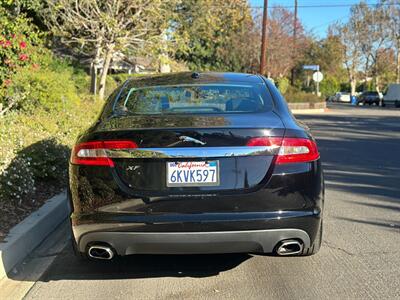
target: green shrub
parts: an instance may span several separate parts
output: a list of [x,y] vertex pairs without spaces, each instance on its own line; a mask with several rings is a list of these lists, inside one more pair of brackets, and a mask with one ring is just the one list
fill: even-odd
[[328,96],[333,95],[340,90],[340,84],[338,80],[334,77],[328,76],[326,76],[320,84],[320,90],[323,96]]
[[84,100],[64,111],[60,111],[56,114],[41,107],[35,108],[29,112],[21,111],[13,111],[0,118],[0,201],[8,201],[19,205],[30,202],[38,186],[44,184],[55,187],[61,187],[66,185],[67,171],[67,164],[71,147],[81,131],[92,124],[103,105],[103,101]]
[[91,81],[90,78],[82,68],[76,69],[78,68],[74,68],[74,71],[72,75],[72,78],[78,94],[86,94],[88,93],[90,89],[90,85]]
[[285,98],[287,102],[292,103],[314,103],[323,101],[324,100],[314,94],[305,92],[297,89],[293,87],[289,87],[287,91],[284,95]]
[[284,94],[286,93],[288,89],[290,84],[289,85],[289,80],[285,77],[281,77],[276,80],[276,84],[279,90],[282,94]]
[[0,164],[0,201],[7,201],[12,203],[17,206],[21,205],[21,204],[30,200],[35,191],[35,183],[33,171],[32,167],[30,165],[30,158],[22,155],[14,157],[11,161],[11,156],[7,157],[3,154],[1,158],[5,160],[1,163],[8,165],[3,171]]
[[59,144],[53,137],[49,139],[46,139],[29,146],[22,151],[24,156],[29,158],[34,178],[37,181],[47,182],[52,181],[56,183],[60,183],[65,182],[67,173],[66,172],[68,166],[67,162],[70,154],[70,150],[67,146]]
[[107,76],[106,83],[105,95],[105,99],[118,87],[119,83],[117,81],[116,82],[112,76]]
[[59,110],[66,109],[77,104],[79,100],[74,82],[72,79],[72,74],[68,69],[61,72],[57,72],[44,68],[35,69],[29,68],[22,69],[12,77],[12,81],[7,88],[5,94],[5,102],[10,103],[15,103],[14,108],[25,110],[31,110],[35,107],[40,106],[48,110]]

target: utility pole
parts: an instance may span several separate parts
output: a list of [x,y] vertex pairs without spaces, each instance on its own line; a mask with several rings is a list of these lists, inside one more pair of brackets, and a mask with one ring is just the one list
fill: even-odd
[[[293,32],[293,53],[292,58],[294,62],[296,50],[297,28],[297,24],[298,6],[298,2],[299,1],[295,0],[294,9],[294,13]],[[294,85],[295,77],[295,67],[293,67],[291,71],[291,83],[292,87]]]
[[263,75],[265,74],[266,64],[266,58],[267,38],[267,29],[268,9],[268,0],[264,0],[263,16],[262,29],[261,51],[260,60],[260,74]]

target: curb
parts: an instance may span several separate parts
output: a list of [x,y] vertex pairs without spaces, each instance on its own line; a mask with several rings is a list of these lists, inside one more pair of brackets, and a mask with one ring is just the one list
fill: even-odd
[[25,257],[31,253],[60,223],[66,219],[70,211],[69,205],[67,201],[66,192],[63,192],[46,201],[46,203],[40,208],[11,229],[4,242],[0,243],[0,279],[7,275],[17,264],[23,261]]
[[316,109],[295,109],[290,111],[294,114],[304,114],[311,113],[309,114],[316,113],[320,113],[327,112],[330,110],[326,108],[320,108]]

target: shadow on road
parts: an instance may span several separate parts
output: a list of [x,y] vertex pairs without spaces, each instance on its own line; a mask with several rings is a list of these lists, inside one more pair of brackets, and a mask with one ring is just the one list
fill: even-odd
[[[384,111],[376,110],[376,114],[361,115],[357,114],[309,116],[297,116],[297,118],[308,125],[317,139],[324,168],[326,189],[344,192],[348,195],[355,194],[364,196],[365,201],[354,202],[349,199],[342,199],[356,205],[366,206],[371,208],[388,210],[400,213],[400,110],[399,116],[387,115]],[[347,218],[337,215],[337,219],[395,229],[400,227],[400,220],[386,220]]]
[[99,280],[122,279],[145,278],[168,277],[193,277],[197,278],[215,276],[221,272],[233,269],[251,257],[251,255],[245,254],[202,255],[134,255],[116,258],[112,261],[91,261],[81,260],[75,257],[73,253],[72,247],[68,246],[58,255],[53,263],[40,280],[46,282],[56,280]]

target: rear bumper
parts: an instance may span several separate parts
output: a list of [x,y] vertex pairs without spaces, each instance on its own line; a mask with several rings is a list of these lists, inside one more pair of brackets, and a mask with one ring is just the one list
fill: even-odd
[[273,252],[275,247],[280,241],[288,239],[296,239],[302,241],[304,247],[309,247],[311,242],[309,236],[305,231],[298,229],[270,229],[266,230],[233,231],[203,232],[99,232],[86,233],[81,239],[79,246],[80,252],[85,252],[87,247],[98,242],[105,242],[111,246],[115,250],[118,255],[143,254],[200,254],[223,253],[255,252],[262,253],[269,253]]
[[316,209],[312,211],[273,212],[267,213],[210,214],[199,216],[175,216],[174,219],[164,217],[157,220],[146,219],[146,224],[132,217],[114,217],[107,222],[102,215],[101,221],[92,215],[91,220],[79,224],[76,220],[72,222],[73,233],[77,249],[84,254],[91,245],[105,243],[114,248],[118,255],[143,254],[189,254],[212,253],[233,253],[248,252],[269,253],[273,252],[275,247],[280,241],[288,239],[296,239],[302,242],[304,247],[308,247],[313,243],[321,223],[321,211]]
[[276,167],[268,182],[251,190],[224,193],[216,192],[208,194],[203,191],[182,191],[178,194],[145,195],[124,193],[115,182],[108,169],[97,169],[72,166],[70,172],[71,203],[73,210],[71,221],[76,248],[81,252],[85,252],[92,243],[107,243],[120,255],[139,253],[156,254],[254,252],[271,253],[279,241],[286,239],[297,239],[302,241],[305,247],[314,242],[321,223],[322,211],[324,199],[322,171],[319,160],[311,164],[290,164]]

